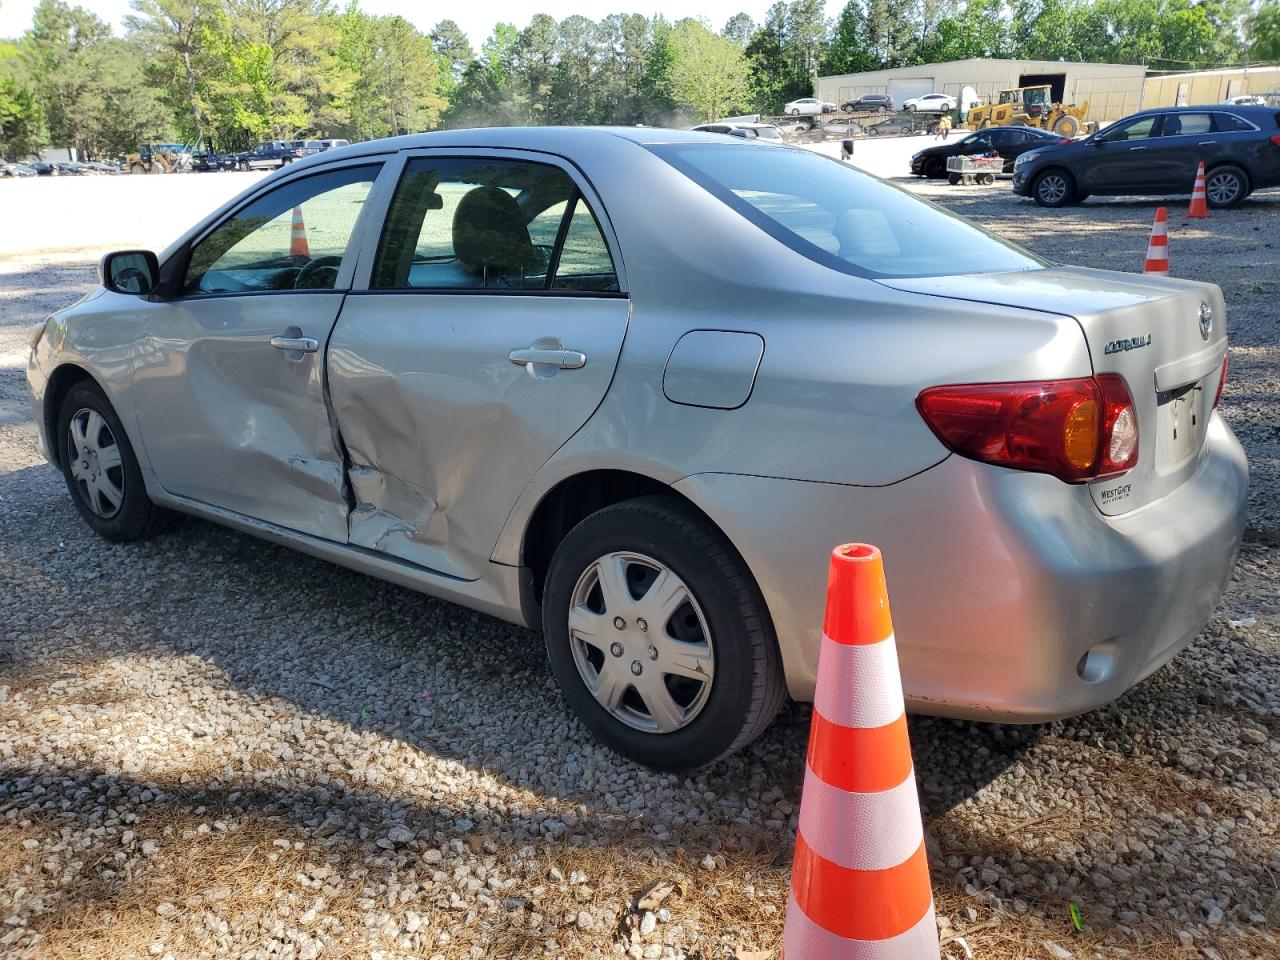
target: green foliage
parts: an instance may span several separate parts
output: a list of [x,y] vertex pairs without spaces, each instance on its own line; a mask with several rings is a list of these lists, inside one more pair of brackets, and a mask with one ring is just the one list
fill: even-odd
[[1247,30],[1250,42],[1250,56],[1256,60],[1280,60],[1280,0],[1271,0],[1263,5],[1249,18]]
[[45,141],[44,115],[38,99],[29,89],[23,86],[12,76],[0,76],[0,157],[7,159],[25,159],[37,153]]
[[700,21],[685,18],[675,25],[670,34],[669,41],[672,55],[668,78],[670,94],[676,102],[691,109],[699,119],[708,120],[736,112],[747,104],[749,92],[748,81],[748,65],[743,50],[734,42],[712,32]]

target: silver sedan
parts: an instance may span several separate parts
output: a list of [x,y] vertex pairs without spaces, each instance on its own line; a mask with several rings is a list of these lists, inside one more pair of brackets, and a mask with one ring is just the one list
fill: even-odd
[[1106,704],[1173,657],[1205,624],[1230,573],[1241,534],[1248,471],[1240,446],[1215,410],[1227,369],[1224,303],[1216,285],[1052,265],[888,184],[812,152],[655,128],[458,130],[361,144],[303,159],[252,187],[161,252],[123,251],[102,259],[102,287],[34,331],[28,382],[45,449],[86,523],[121,542],[157,533],[173,510],[193,514],[541,631],[566,701],[593,733],[624,754],[660,768],[689,769],[743,746],[768,726],[786,697],[813,698],[830,548],[846,540],[872,541],[884,549],[907,699],[917,712],[1035,722]]

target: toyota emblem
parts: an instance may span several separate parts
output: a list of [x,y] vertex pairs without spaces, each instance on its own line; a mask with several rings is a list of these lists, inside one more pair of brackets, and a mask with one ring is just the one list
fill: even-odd
[[1212,308],[1206,302],[1202,302],[1199,311],[1199,328],[1202,339],[1207,341],[1210,337],[1212,333],[1214,324],[1214,317]]

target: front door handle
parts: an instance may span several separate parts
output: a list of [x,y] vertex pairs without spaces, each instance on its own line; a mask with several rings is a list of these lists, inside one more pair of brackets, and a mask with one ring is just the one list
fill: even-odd
[[309,337],[295,337],[273,336],[270,340],[270,346],[276,349],[286,351],[293,351],[305,353],[316,353],[320,347],[317,339]]
[[1200,141],[1197,145],[1206,146],[1216,145],[1216,141],[1212,140],[1206,141]]
[[1130,151],[1139,151],[1147,149],[1146,146],[1136,146],[1130,147]]
[[532,347],[514,350],[508,356],[512,363],[524,366],[533,373],[533,364],[550,365],[560,369],[578,369],[584,367],[587,361],[586,355],[575,350]]

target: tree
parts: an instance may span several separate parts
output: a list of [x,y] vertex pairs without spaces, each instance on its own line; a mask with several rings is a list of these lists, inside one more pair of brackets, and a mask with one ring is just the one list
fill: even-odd
[[445,19],[438,22],[429,34],[434,51],[440,59],[443,69],[441,73],[442,85],[451,92],[462,80],[468,66],[474,59],[475,55],[468,39],[456,22],[450,19]]
[[744,12],[739,12],[729,19],[721,31],[722,36],[745,48],[752,38],[756,31],[756,25],[750,16]]
[[879,65],[867,41],[867,28],[865,15],[859,0],[849,0],[838,17],[835,29],[822,64],[822,72],[828,75],[834,75],[858,72],[876,69]]
[[[151,51],[152,71],[159,75],[176,112],[189,111],[191,119],[191,137],[197,143],[203,139],[205,126],[200,103],[199,88],[202,84],[202,38],[205,25],[217,19],[217,10],[209,8],[209,0],[131,0],[130,5],[134,12],[124,20],[130,36]],[[180,90],[181,96],[173,97]]]
[[1280,0],[1271,0],[1260,6],[1247,22],[1247,32],[1250,42],[1249,54],[1253,60],[1280,60]]
[[753,110],[766,114],[779,114],[785,103],[797,97],[809,95],[812,91],[812,84],[809,78],[797,72],[784,50],[781,36],[773,26],[765,26],[756,32],[745,52],[748,65],[749,100]]
[[747,64],[743,51],[733,42],[713,33],[701,22],[685,18],[675,25],[670,36],[672,59],[669,80],[673,99],[689,107],[703,120],[713,120],[745,105],[749,97]]
[[38,99],[34,93],[11,76],[0,76],[0,156],[9,159],[24,159],[37,153],[45,142],[44,115]]

